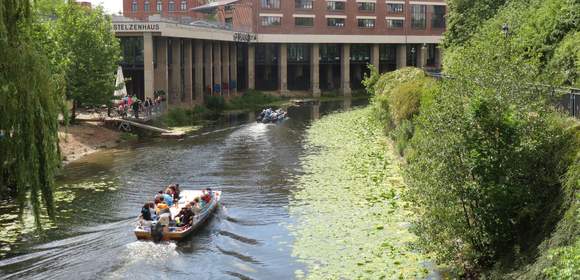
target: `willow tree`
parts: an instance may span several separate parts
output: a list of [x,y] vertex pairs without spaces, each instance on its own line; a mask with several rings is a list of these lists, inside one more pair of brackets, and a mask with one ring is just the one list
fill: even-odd
[[60,162],[58,147],[58,115],[61,108],[62,95],[56,79],[52,76],[48,61],[32,40],[31,34],[33,22],[31,10],[33,5],[27,0],[1,0],[0,5],[0,198],[9,196],[16,197],[20,203],[21,209],[31,206],[37,223],[40,228],[40,214],[44,206],[49,216],[53,217],[53,179]]

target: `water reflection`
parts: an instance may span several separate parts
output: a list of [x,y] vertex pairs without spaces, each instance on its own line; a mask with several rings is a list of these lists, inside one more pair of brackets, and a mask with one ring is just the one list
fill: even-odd
[[[189,279],[193,276],[202,279],[263,279],[265,275],[272,279],[294,279],[296,269],[305,269],[291,257],[292,239],[286,226],[293,223],[287,209],[293,178],[300,173],[299,157],[304,151],[302,145],[304,131],[312,120],[323,114],[342,109],[347,103],[339,101],[318,103],[288,108],[289,119],[277,125],[256,123],[254,114],[232,117],[226,123],[218,124],[182,141],[158,140],[141,143],[131,147],[93,154],[67,166],[59,178],[59,213],[55,228],[41,233],[29,233],[7,241],[2,246],[9,251],[0,262],[0,277],[10,279],[128,279],[148,279],[162,275],[168,279]],[[159,243],[136,241],[132,231],[140,206],[145,202],[153,199],[153,194],[168,182],[179,182],[186,188],[199,188],[212,187],[224,191],[222,205],[215,215],[196,235],[177,243]],[[0,208],[0,215],[10,215],[16,211],[14,206]],[[363,104],[367,101],[353,101],[348,107]]]

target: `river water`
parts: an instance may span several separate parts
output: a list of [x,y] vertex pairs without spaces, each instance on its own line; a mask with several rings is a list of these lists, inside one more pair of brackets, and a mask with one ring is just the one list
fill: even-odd
[[[223,125],[205,129],[197,135],[181,140],[158,140],[141,143],[126,148],[96,153],[66,166],[58,180],[59,190],[59,212],[55,227],[41,233],[33,232],[20,235],[12,242],[3,244],[4,257],[0,261],[0,278],[13,279],[282,279],[291,279],[306,272],[305,267],[292,256],[292,236],[288,229],[294,222],[287,212],[294,180],[301,173],[299,157],[304,155],[303,141],[304,133],[310,122],[324,114],[362,104],[367,101],[334,101],[288,108],[290,118],[279,125],[255,123],[252,115],[234,118]],[[132,231],[137,216],[143,203],[152,199],[155,193],[168,183],[180,183],[184,189],[212,187],[224,191],[222,204],[212,219],[196,234],[178,243],[171,242],[155,244],[151,242],[137,241]],[[14,207],[7,206],[0,208],[3,217],[13,217]]]

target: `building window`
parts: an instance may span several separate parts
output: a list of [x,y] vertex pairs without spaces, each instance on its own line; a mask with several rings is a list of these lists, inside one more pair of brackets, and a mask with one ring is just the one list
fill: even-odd
[[327,18],[327,26],[332,27],[344,27],[345,25],[345,18]]
[[175,2],[174,0],[170,0],[168,6],[168,11],[171,12],[175,11]]
[[279,9],[280,7],[280,0],[261,0],[261,7],[267,9]]
[[264,26],[280,26],[281,24],[281,17],[277,16],[261,16],[261,25]]
[[426,5],[411,5],[411,27],[414,29],[425,29],[426,27]]
[[404,4],[402,3],[387,3],[387,12],[390,13],[402,13],[404,10]]
[[402,19],[387,19],[387,28],[392,29],[396,29],[403,28],[404,22],[404,20]]
[[304,27],[312,27],[314,24],[314,18],[310,17],[295,17],[295,26]]
[[360,28],[374,28],[375,26],[375,19],[357,19],[359,29]]
[[162,2],[161,0],[157,0],[156,4],[156,8],[157,12],[161,12],[162,10]]
[[431,24],[433,28],[445,28],[446,23],[445,22],[445,13],[446,11],[445,6],[438,5],[434,5],[433,8],[432,16],[432,20]]
[[313,0],[295,0],[295,8],[298,9],[312,9],[313,7]]
[[187,10],[187,2],[184,0],[182,0],[180,3],[180,10],[183,11]]
[[327,10],[330,11],[344,11],[345,9],[345,2],[337,1],[328,1],[327,4]]
[[148,0],[147,0],[145,1],[144,2],[144,11],[149,12],[150,8],[150,4]]
[[359,2],[358,4],[357,2],[358,9],[359,11],[370,12],[374,12],[375,10],[375,3],[367,2]]
[[305,44],[288,44],[288,50],[287,48],[288,56],[288,62],[295,63],[301,63],[308,62],[310,59],[310,48]]
[[133,12],[137,12],[138,9],[138,5],[137,0],[133,0],[131,6],[132,13]]

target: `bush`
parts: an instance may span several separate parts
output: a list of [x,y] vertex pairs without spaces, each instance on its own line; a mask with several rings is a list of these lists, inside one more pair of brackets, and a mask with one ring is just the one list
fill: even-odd
[[538,244],[553,228],[559,218],[558,211],[562,201],[562,188],[560,180],[570,163],[570,155],[575,153],[577,143],[563,118],[547,102],[546,93],[541,89],[528,86],[537,82],[541,61],[537,56],[524,58],[514,54],[511,45],[498,43],[501,33],[496,30],[494,39],[471,41],[447,57],[446,69],[453,78],[443,81],[431,96],[431,105],[426,107],[415,120],[415,133],[407,153],[406,180],[409,188],[407,199],[417,207],[418,219],[414,226],[421,247],[430,252],[442,263],[452,263],[465,271],[488,269],[499,260],[522,261],[536,252]]
[[181,107],[172,108],[164,115],[162,116],[161,121],[162,125],[171,127],[188,126],[197,124],[206,119],[214,117],[215,112],[212,111],[203,106],[196,106],[192,109],[180,108]]
[[281,97],[265,94],[260,91],[252,90],[248,90],[241,96],[232,98],[227,104],[227,109],[252,109],[252,110],[260,108],[264,106],[281,100]]
[[220,96],[208,96],[204,97],[205,105],[209,110],[216,111],[223,111],[226,107],[226,103],[224,97]]
[[178,108],[171,108],[164,117],[164,123],[168,126],[182,126],[189,125],[191,122],[191,115],[189,111],[189,110],[182,108],[176,107]]
[[408,145],[410,140],[414,134],[414,126],[411,120],[403,120],[401,124],[397,128],[393,130],[392,137],[395,142],[395,146],[396,150],[400,156],[404,156]]
[[423,91],[423,85],[421,79],[416,81],[408,82],[400,85],[392,90],[390,97],[389,107],[390,105],[391,118],[395,125],[396,126],[400,125],[402,121],[411,120],[415,115],[419,113],[420,104],[422,91]]
[[375,94],[375,86],[378,81],[380,77],[380,75],[378,69],[372,64],[368,64],[367,66],[370,71],[370,75],[365,74],[365,76],[362,82],[363,85],[368,93],[368,94],[373,95]]
[[385,130],[395,142],[396,149],[400,155],[403,155],[409,141],[412,137],[414,132],[414,125],[413,120],[421,111],[432,103],[435,91],[432,90],[436,84],[432,78],[426,76],[422,70],[415,68],[406,68],[385,74],[377,78],[372,75],[365,80],[365,84],[368,90],[375,94],[372,100],[373,116],[384,126]]
[[555,50],[554,57],[549,61],[548,68],[551,70],[549,74],[554,73],[557,83],[562,85],[580,87],[580,47],[580,31],[579,31],[565,37],[560,45]]

